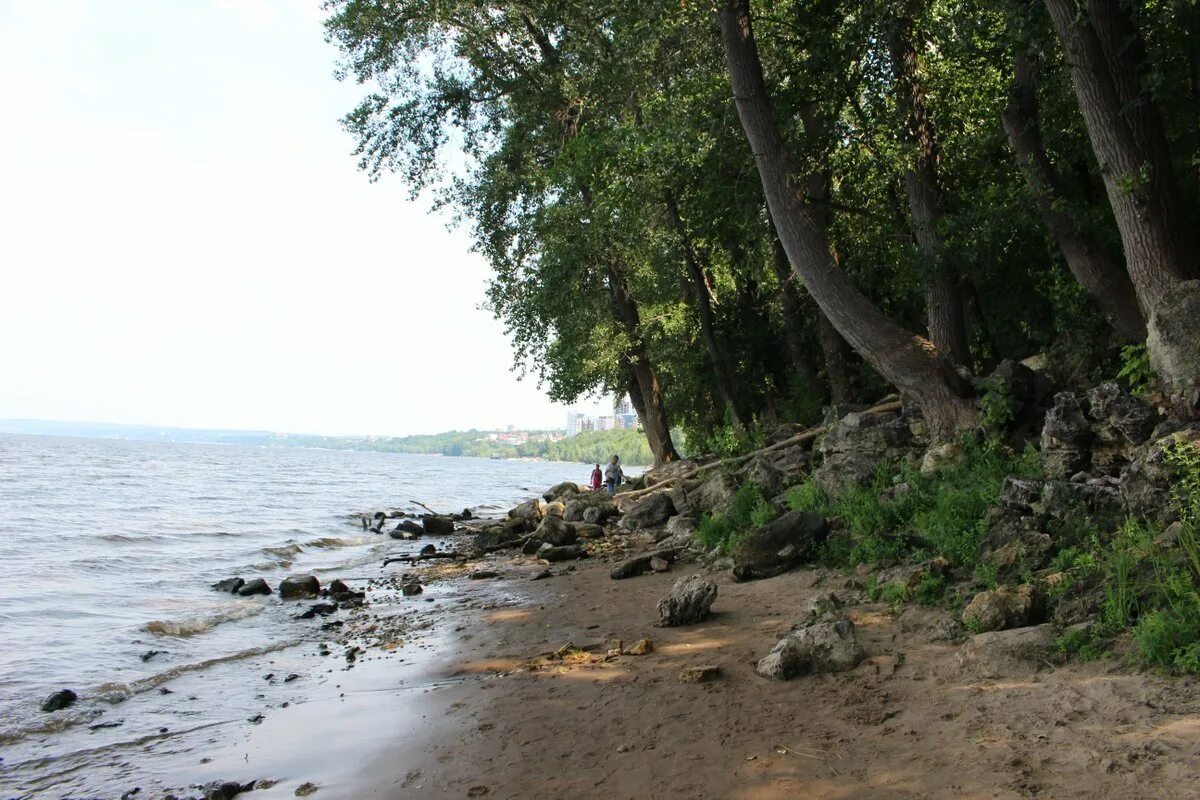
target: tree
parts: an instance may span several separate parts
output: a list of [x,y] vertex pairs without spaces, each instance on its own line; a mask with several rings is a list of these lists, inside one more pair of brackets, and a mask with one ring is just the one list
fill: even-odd
[[934,438],[946,438],[974,420],[973,406],[964,398],[968,393],[959,376],[931,342],[896,325],[879,311],[834,263],[827,242],[814,225],[794,182],[790,159],[774,119],[751,23],[748,0],[724,0],[717,11],[737,111],[753,151],[769,209],[781,242],[796,273],[834,327],[877,371],[919,404]]

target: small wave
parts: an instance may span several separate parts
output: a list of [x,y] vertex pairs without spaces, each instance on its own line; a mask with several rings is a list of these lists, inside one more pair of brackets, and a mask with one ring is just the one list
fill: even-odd
[[265,606],[256,602],[248,601],[239,603],[231,607],[211,614],[196,615],[170,620],[155,620],[147,623],[142,627],[145,631],[160,635],[186,637],[197,635],[223,623],[247,618],[263,612]]
[[267,555],[285,557],[299,553],[303,551],[303,545],[296,543],[287,544],[287,545],[267,547],[262,548],[261,552]]

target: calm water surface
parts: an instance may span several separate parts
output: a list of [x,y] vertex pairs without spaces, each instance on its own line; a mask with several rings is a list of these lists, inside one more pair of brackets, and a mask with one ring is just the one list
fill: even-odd
[[[446,512],[467,508],[494,515],[562,480],[587,481],[590,465],[505,461],[412,455],[0,435],[0,789],[19,786],[22,771],[48,773],[91,748],[113,746],[180,725],[185,711],[160,690],[184,676],[195,691],[210,690],[204,714],[219,719],[248,710],[213,684],[241,680],[234,666],[241,660],[282,649],[312,635],[313,623],[292,619],[295,611],[275,598],[237,598],[211,591],[210,583],[229,576],[265,577],[273,586],[289,574],[315,574],[323,578],[379,575],[378,561],[403,545],[386,537],[364,532],[352,513],[387,508],[419,512],[412,500]],[[73,688],[82,698],[73,708],[48,715],[39,710],[41,699],[58,688]],[[87,790],[87,778],[76,774],[68,782],[74,791]],[[91,729],[120,715],[120,727]]]

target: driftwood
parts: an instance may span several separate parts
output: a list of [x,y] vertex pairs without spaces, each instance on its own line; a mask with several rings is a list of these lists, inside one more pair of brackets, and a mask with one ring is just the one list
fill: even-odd
[[424,504],[418,501],[410,500],[409,502],[414,504],[426,510],[430,514],[434,516],[446,516],[434,511],[430,508]]
[[[632,499],[658,491],[670,484],[694,477],[702,471],[713,467],[736,466],[748,461],[759,455],[797,445],[814,439],[827,431],[827,426],[819,426],[806,430],[787,439],[743,455],[705,463],[688,472],[668,478],[651,486],[641,489],[617,495],[618,498]],[[868,414],[885,413],[899,411],[902,406],[900,401],[889,401],[869,408],[860,413]]]
[[414,563],[418,561],[433,559],[449,559],[466,558],[463,555],[456,552],[436,552],[432,553],[420,553],[386,558],[380,567],[386,567],[389,563],[404,562]]

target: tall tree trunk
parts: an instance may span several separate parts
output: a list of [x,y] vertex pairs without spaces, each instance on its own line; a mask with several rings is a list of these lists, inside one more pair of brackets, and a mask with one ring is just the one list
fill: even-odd
[[731,413],[735,427],[742,433],[746,432],[746,417],[734,387],[726,356],[716,336],[711,291],[705,275],[705,270],[700,262],[701,256],[696,250],[680,216],[677,202],[674,196],[668,193],[666,200],[667,219],[669,224],[679,237],[682,246],[685,265],[695,297],[702,338],[710,361],[718,394]]
[[772,217],[785,252],[804,285],[838,332],[882,375],[920,405],[933,438],[947,439],[977,418],[973,404],[963,398],[969,389],[932,343],[901,328],[882,314],[833,261],[825,238],[809,219],[803,198],[796,192],[791,164],[772,113],[750,19],[748,0],[723,0],[717,13],[733,91],[739,117],[752,149]]
[[631,402],[635,405],[656,464],[674,461],[680,459],[671,439],[669,424],[656,373],[645,346],[641,331],[640,315],[621,273],[611,262],[607,267],[610,296],[614,316],[626,331],[631,343],[627,356],[634,379],[635,387],[630,387]]
[[1130,278],[1117,262],[1109,257],[1070,210],[1067,203],[1064,181],[1047,154],[1040,131],[1036,94],[1036,76],[1034,64],[1027,55],[1018,52],[1014,59],[1014,73],[1010,101],[1002,116],[1003,125],[1019,167],[1027,183],[1043,222],[1052,235],[1070,270],[1092,299],[1118,336],[1129,341],[1143,341],[1146,335],[1145,322]]
[[1075,92],[1122,239],[1127,269],[1144,315],[1148,320],[1166,292],[1181,281],[1199,277],[1194,239],[1187,219],[1181,210],[1162,121],[1156,105],[1140,85],[1137,65],[1145,56],[1145,48],[1126,7],[1118,0],[1086,0],[1086,13],[1081,16],[1076,0],[1044,0],[1065,54]]
[[938,228],[944,216],[944,203],[938,183],[939,145],[927,104],[927,99],[921,79],[918,56],[912,41],[912,21],[902,17],[889,24],[888,37],[898,107],[907,120],[907,141],[916,151],[912,163],[904,172],[904,185],[917,246],[931,271],[926,287],[927,324],[930,338],[940,351],[962,365],[971,366],[970,341],[964,314],[960,277],[947,260],[944,243]]
[[[821,394],[823,399],[831,399],[833,391],[833,378],[830,372],[828,391],[823,388],[812,365],[804,340],[803,330],[806,317],[800,295],[795,285],[796,278],[781,244],[777,236],[772,238],[772,265],[780,286],[779,295],[784,317],[785,339],[793,369],[814,389]],[[820,320],[824,320],[824,315],[817,309],[817,314]],[[833,402],[843,402],[834,398]]]

